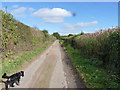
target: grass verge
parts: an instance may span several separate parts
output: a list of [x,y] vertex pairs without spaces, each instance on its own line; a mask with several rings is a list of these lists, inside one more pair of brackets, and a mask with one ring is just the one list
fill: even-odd
[[99,62],[101,61],[94,59],[96,58],[88,58],[84,56],[80,53],[81,52],[75,49],[69,45],[66,45],[65,47],[67,51],[68,56],[71,60],[74,66],[77,70],[79,73],[80,71],[80,75],[84,80],[84,81],[88,88],[120,88],[119,82],[118,79],[119,81],[118,77],[107,72],[101,67],[102,63],[103,62]]
[[14,72],[21,68],[22,66],[23,65],[27,62],[29,62],[35,58],[37,56],[44,51],[45,51],[45,49],[49,47],[53,42],[52,40],[52,42],[47,42],[42,45],[43,46],[38,46],[40,47],[33,49],[35,50],[24,52],[26,53],[22,53],[21,55],[15,57],[17,58],[13,60],[7,59],[6,59],[2,61],[2,73],[0,73],[0,78],[4,72],[5,74],[5,72],[9,74]]

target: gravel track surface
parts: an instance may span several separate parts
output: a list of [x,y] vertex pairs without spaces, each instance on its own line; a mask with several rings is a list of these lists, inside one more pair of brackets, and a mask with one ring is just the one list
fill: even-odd
[[39,56],[35,59],[37,60],[33,60],[32,63],[31,63],[23,69],[25,73],[25,75],[22,79],[21,77],[20,85],[18,86],[13,87],[15,88],[85,88],[85,86],[82,81],[79,77],[78,73],[76,71],[73,67],[63,48],[61,46],[58,40],[57,40],[46,50]]

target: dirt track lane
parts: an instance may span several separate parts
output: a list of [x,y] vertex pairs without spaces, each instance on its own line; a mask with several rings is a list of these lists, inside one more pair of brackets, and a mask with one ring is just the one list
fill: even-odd
[[64,51],[61,47],[59,43],[59,41],[56,41],[43,53],[34,61],[24,69],[25,73],[25,75],[22,79],[21,77],[20,85],[19,86],[15,86],[15,88],[76,88],[80,87],[78,88],[83,88],[85,87],[79,78],[77,78],[77,73],[75,73],[73,68],[71,64],[67,64],[70,63]]

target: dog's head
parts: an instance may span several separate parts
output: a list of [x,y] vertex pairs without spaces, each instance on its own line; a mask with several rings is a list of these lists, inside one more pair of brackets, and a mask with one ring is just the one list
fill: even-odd
[[6,77],[6,73],[5,72],[2,76],[2,78],[5,78]]
[[20,74],[23,78],[24,74],[24,71],[20,71]]

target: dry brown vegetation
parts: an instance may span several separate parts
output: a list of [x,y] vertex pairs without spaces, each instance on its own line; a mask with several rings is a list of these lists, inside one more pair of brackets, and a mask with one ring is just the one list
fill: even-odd
[[1,41],[2,46],[1,46],[0,50],[2,54],[2,58],[4,59],[5,58],[12,58],[17,55],[23,53],[23,52],[33,50],[33,49],[38,47],[38,46],[42,45],[46,42],[50,40],[54,40],[55,38],[47,33],[48,34],[46,34],[41,31],[34,28],[28,26],[14,19],[12,15],[4,12],[2,11],[0,11],[0,12],[2,15],[2,27],[1,29],[2,33],[0,37],[2,38],[0,38],[2,42]]
[[0,63],[1,68],[2,66],[2,71],[0,67],[0,75],[1,77],[3,73],[7,73],[9,74],[14,72],[20,69],[26,62],[28,63],[41,53],[51,44],[52,44],[55,39],[53,36],[48,34],[48,32],[42,31],[36,28],[31,27],[26,25],[15,19],[13,17],[11,14],[0,11],[1,15],[2,15],[1,20],[2,24],[1,22],[2,27],[0,29],[0,45],[1,43],[0,51],[1,55],[0,58],[3,60]]

